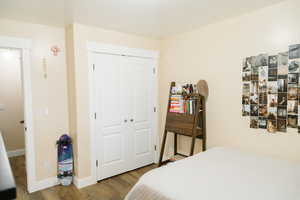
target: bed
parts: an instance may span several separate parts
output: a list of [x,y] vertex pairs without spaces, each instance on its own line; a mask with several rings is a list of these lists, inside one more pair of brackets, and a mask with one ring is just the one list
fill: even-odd
[[138,182],[127,195],[125,200],[220,200],[300,200],[300,164],[250,154],[227,148],[213,148],[204,152],[150,171],[141,177]]

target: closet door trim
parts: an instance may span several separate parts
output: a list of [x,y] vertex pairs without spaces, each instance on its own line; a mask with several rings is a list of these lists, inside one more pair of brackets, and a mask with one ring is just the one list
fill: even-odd
[[[91,144],[90,145],[91,176],[84,180],[82,187],[90,185],[97,182],[98,179],[97,174],[97,165],[96,167],[97,160],[96,147],[95,112],[95,107],[94,82],[94,78],[93,73],[94,65],[93,54],[96,53],[109,54],[125,56],[136,57],[151,59],[154,61],[153,71],[154,81],[154,91],[153,96],[154,100],[153,111],[153,131],[154,155],[154,159],[155,163],[158,163],[158,153],[160,148],[159,144],[158,121],[158,109],[159,111],[158,102],[158,77],[157,73],[159,56],[159,51],[154,51],[142,49],[125,47],[107,44],[92,42],[87,42],[88,63],[89,77],[89,128],[90,128],[89,132]],[[82,184],[78,184],[79,187]]]

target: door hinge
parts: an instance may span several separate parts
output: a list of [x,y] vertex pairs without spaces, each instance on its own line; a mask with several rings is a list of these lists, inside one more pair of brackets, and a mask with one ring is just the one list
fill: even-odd
[[95,71],[95,64],[93,64],[93,71]]
[[154,112],[156,112],[156,107],[154,107]]
[[156,68],[153,68],[153,74],[157,73],[156,72]]
[[94,118],[97,119],[97,113],[94,113]]
[[154,146],[154,150],[156,151],[157,150],[157,146],[155,144]]
[[96,167],[98,167],[98,160],[96,160]]

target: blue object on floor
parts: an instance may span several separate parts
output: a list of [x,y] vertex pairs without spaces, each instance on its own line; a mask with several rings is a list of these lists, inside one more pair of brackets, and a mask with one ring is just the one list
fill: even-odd
[[59,180],[62,185],[67,186],[71,184],[72,183],[73,175],[73,155],[72,140],[69,136],[65,134],[66,135],[62,135],[57,142],[58,154],[58,176],[57,176]]

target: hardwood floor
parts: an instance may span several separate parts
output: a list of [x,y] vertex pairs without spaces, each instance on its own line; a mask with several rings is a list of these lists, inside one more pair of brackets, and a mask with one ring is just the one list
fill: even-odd
[[61,186],[57,186],[47,189],[30,194],[27,193],[26,186],[25,159],[25,157],[23,156],[16,157],[10,158],[10,161],[15,178],[17,187],[17,199],[20,200],[122,200],[133,186],[143,174],[156,167],[156,165],[152,165],[122,174],[102,181],[96,184],[79,190],[73,185],[65,187]]

